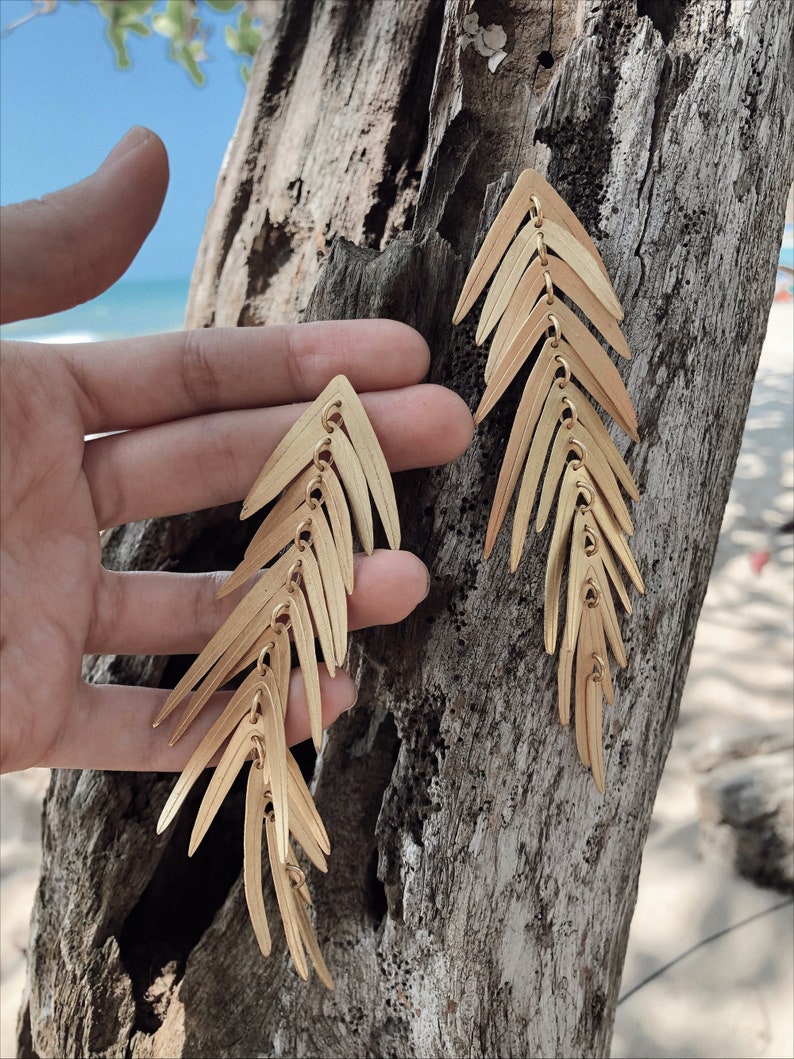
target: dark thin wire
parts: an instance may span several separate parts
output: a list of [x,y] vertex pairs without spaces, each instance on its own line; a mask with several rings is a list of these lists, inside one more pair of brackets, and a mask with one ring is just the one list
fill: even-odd
[[756,913],[737,923],[727,927],[703,939],[652,973],[617,1000],[618,1006],[652,981],[659,977],[675,965],[683,960],[698,949],[756,920],[794,903],[794,898],[790,897],[768,908]]

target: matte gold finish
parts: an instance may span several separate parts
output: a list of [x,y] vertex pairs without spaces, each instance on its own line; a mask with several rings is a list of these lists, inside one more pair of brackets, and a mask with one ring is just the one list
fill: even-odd
[[244,886],[247,906],[256,937],[263,955],[269,956],[271,951],[271,939],[264,901],[262,875],[262,822],[268,797],[268,793],[264,777],[264,766],[256,761],[250,765],[247,784],[244,829]]
[[[453,325],[461,322],[482,292],[523,220],[532,207],[531,198],[534,194],[542,203],[542,213],[568,229],[571,233],[593,257],[596,264],[608,280],[606,270],[594,245],[587,232],[558,193],[536,171],[529,169],[522,172],[494,224],[490,230],[470,270],[453,317]],[[542,227],[543,220],[539,225],[536,217],[536,227]]]
[[565,295],[578,305],[614,349],[627,360],[631,357],[628,345],[616,321],[602,306],[577,273],[563,259],[551,258],[545,268],[538,258],[534,258],[514,289],[508,287],[491,303],[493,288],[489,292],[475,340],[479,346],[498,322],[491,349],[492,356],[498,357],[505,346],[509,345],[517,330],[543,292],[546,296],[544,303],[551,306],[555,291]]
[[295,650],[303,678],[313,742],[319,751],[322,739],[322,709],[316,639],[329,675],[334,677],[346,654],[348,629],[347,596],[353,589],[353,543],[351,513],[364,549],[370,553],[375,546],[371,499],[378,511],[390,546],[399,548],[400,528],[390,473],[364,409],[347,379],[338,375],[302,415],[268,459],[243,505],[242,518],[275,501],[249,545],[242,561],[219,592],[220,597],[254,579],[249,590],[172,691],[154,723],[158,726],[184,701],[184,709],[169,741],[176,743],[210,699],[231,677],[247,673],[199,744],[165,804],[157,828],[161,833],[173,820],[192,786],[219,753],[220,758],[199,808],[190,841],[189,855],[196,851],[244,764],[249,761],[244,829],[244,880],[247,905],[260,950],[268,956],[272,944],[262,891],[263,829],[288,948],[300,977],[308,978],[308,958],[323,983],[332,990],[333,982],[321,954],[308,917],[309,889],[290,841],[291,835],[313,865],[325,873],[331,844],[295,760],[287,748],[284,725],[289,691],[291,647]]
[[522,393],[500,472],[485,541],[485,558],[490,556],[519,481],[510,548],[510,569],[517,570],[534,510],[539,534],[554,514],[546,571],[544,599],[544,640],[547,653],[558,651],[561,591],[567,565],[564,629],[558,659],[558,706],[561,723],[569,724],[573,698],[577,749],[599,792],[605,791],[605,768],[602,739],[603,701],[615,703],[608,647],[621,669],[628,665],[613,596],[631,613],[624,573],[640,593],[644,583],[627,541],[635,530],[624,495],[639,500],[637,485],[586,391],[635,442],[639,440],[635,410],[614,362],[573,308],[577,309],[623,359],[632,357],[619,325],[624,314],[594,244],[564,201],[539,174],[527,169],[520,177],[487,235],[466,280],[452,321],[457,324],[466,316],[493,276],[475,336],[478,345],[494,334],[484,371],[486,387],[474,418],[478,424],[489,414],[529,359],[534,360]]

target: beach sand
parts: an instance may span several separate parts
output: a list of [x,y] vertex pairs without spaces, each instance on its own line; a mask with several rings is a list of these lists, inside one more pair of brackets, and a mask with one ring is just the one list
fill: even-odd
[[[783,896],[739,878],[725,861],[700,852],[694,761],[713,736],[749,722],[792,721],[794,558],[791,535],[777,535],[774,529],[791,517],[794,480],[792,364],[794,337],[792,304],[774,303],[739,462],[710,585],[702,613],[679,723],[658,795],[641,874],[638,903],[632,927],[613,1044],[613,1057],[764,1057],[768,1059],[794,1055],[794,919],[791,902],[771,912]],[[0,777],[0,1058],[15,1056],[15,1025],[24,982],[28,923],[37,879],[41,801],[47,781],[47,770],[32,770]],[[749,558],[759,551],[770,551],[769,562],[756,574]],[[735,925],[758,913],[766,913],[741,926]]]
[[[678,724],[657,797],[643,862],[621,991],[623,997],[651,975],[715,934],[736,927],[675,963],[618,1005],[612,1059],[763,1057],[773,1059],[794,1056],[794,911],[784,895],[742,879],[717,855],[700,850],[696,763],[714,739],[751,724],[780,723],[794,729],[794,540],[775,531],[794,515],[794,310],[791,303],[774,302],[731,494],[725,513],[715,562],[700,619]],[[770,559],[757,574],[750,557],[768,550]],[[763,911],[767,912],[743,926],[735,925]]]
[[11,1059],[16,1056],[16,1021],[24,986],[30,915],[38,879],[40,859],[40,832],[41,804],[49,779],[49,769],[30,769],[0,776],[0,1058]]

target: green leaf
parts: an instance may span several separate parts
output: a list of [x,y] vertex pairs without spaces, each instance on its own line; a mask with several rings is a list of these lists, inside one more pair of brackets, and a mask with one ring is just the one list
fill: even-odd
[[155,0],[94,0],[94,4],[110,22],[120,24],[126,24],[138,20],[149,12],[154,6]]
[[155,0],[121,0],[123,2],[112,5],[119,8],[124,8],[126,13],[139,18],[143,15],[147,14],[154,6]]
[[178,25],[181,31],[185,31],[186,15],[186,7],[181,0],[167,0],[166,9],[166,14],[172,21]]
[[107,28],[107,36],[115,52],[117,66],[122,69],[129,68],[132,64],[126,47],[124,30],[110,23]]
[[142,37],[147,37],[151,36],[151,28],[144,23],[140,22],[130,22],[126,27],[128,31],[133,32]]
[[226,13],[232,11],[238,4],[241,0],[206,0],[208,6],[212,9],[222,13]]
[[193,55],[189,49],[184,49],[179,57],[179,59],[197,85],[203,85],[205,82],[205,78],[198,65]]
[[242,10],[239,16],[236,30],[228,24],[225,28],[225,38],[228,46],[237,53],[251,56],[255,54],[262,40],[262,33],[246,10]]
[[157,13],[152,16],[152,25],[155,31],[161,35],[173,40],[178,37],[181,32],[181,26],[176,22],[166,13]]

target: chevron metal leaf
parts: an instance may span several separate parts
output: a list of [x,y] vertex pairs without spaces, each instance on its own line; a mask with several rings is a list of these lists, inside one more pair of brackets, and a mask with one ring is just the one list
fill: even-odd
[[313,742],[318,751],[322,741],[322,717],[316,637],[327,672],[333,678],[347,651],[347,596],[354,589],[353,522],[366,552],[374,550],[374,533],[370,496],[378,510],[390,547],[399,548],[401,532],[389,469],[359,398],[345,376],[337,376],[302,415],[268,459],[244,502],[241,517],[247,517],[275,500],[241,562],[218,594],[222,596],[257,576],[256,581],[177,684],[154,723],[159,726],[181,703],[186,703],[169,742],[176,743],[213,695],[236,675],[247,674],[192,755],[161,813],[157,833],[170,825],[197,779],[219,754],[219,760],[198,811],[189,846],[189,856],[197,849],[244,764],[249,761],[243,843],[245,898],[258,943],[265,956],[271,952],[271,938],[262,890],[263,830],[288,948],[300,977],[308,978],[307,956],[322,982],[331,990],[334,985],[315,938],[307,910],[312,901],[290,837],[318,870],[326,872],[330,841],[297,764],[287,748],[284,725],[290,681],[291,647],[295,648],[305,687]]
[[477,346],[494,334],[485,368],[486,387],[474,419],[478,424],[488,415],[530,358],[534,358],[517,410],[499,476],[485,542],[485,556],[489,558],[517,487],[510,554],[511,571],[517,570],[534,510],[537,533],[542,532],[557,504],[546,569],[543,640],[550,655],[558,646],[562,584],[567,567],[564,629],[558,665],[558,706],[562,724],[569,724],[573,694],[577,748],[600,793],[606,788],[601,726],[603,702],[615,703],[607,646],[621,669],[627,665],[613,594],[632,612],[621,569],[640,593],[645,587],[627,540],[635,531],[624,495],[639,500],[637,485],[587,394],[635,441],[639,440],[635,410],[614,362],[574,309],[579,312],[623,359],[632,356],[619,326],[624,314],[595,245],[563,199],[537,172],[527,169],[520,177],[490,229],[468,275],[452,321],[462,321],[492,279],[476,333]]

